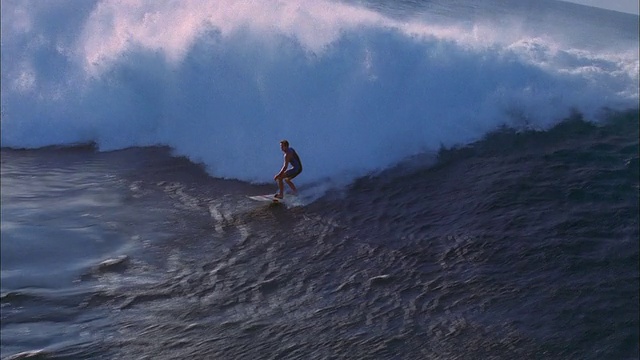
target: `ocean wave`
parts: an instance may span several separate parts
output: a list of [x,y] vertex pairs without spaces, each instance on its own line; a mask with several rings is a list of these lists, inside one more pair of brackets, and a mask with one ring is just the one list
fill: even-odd
[[2,15],[2,147],[27,148],[93,143],[102,151],[138,146],[165,145],[196,163],[203,163],[211,176],[268,183],[281,164],[278,141],[286,137],[302,156],[306,171],[297,179],[302,185],[326,181],[343,182],[387,168],[411,156],[471,142],[500,127],[546,129],[577,111],[596,122],[605,108],[622,110],[638,106],[638,68],[637,43],[626,51],[566,47],[551,34],[511,33],[480,23],[470,26],[435,24],[419,20],[401,21],[361,7],[325,1],[304,2],[282,1],[272,4],[235,1],[108,1],[43,3],[5,0]]

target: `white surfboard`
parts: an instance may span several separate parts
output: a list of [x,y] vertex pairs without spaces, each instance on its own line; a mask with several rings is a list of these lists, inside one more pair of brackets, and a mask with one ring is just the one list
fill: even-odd
[[257,201],[269,202],[276,203],[284,202],[284,199],[280,199],[275,197],[273,194],[268,194],[270,195],[265,195],[249,196],[250,199]]
[[251,199],[257,201],[274,203],[275,204],[284,204],[288,206],[301,206],[298,199],[296,195],[285,194],[284,199],[277,198],[272,194],[267,195],[247,196]]

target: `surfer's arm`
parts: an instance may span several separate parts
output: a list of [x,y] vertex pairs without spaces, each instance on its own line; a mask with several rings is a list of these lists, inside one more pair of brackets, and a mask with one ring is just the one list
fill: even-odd
[[284,156],[284,163],[280,171],[279,172],[275,177],[276,178],[284,174],[288,167],[289,163],[289,158],[288,154]]

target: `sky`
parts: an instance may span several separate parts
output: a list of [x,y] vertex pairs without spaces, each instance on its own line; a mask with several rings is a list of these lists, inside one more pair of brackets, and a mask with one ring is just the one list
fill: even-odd
[[612,10],[634,14],[639,15],[639,4],[638,0],[564,0],[564,1],[576,3],[584,5],[602,8]]

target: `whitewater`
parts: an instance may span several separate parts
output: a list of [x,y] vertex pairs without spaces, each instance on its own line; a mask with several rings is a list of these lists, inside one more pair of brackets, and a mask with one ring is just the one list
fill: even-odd
[[463,16],[478,13],[482,3],[468,9],[454,3],[449,15],[460,9],[456,19],[428,18],[426,10],[409,16],[390,16],[361,5],[322,1],[279,1],[272,3],[236,1],[78,1],[40,2],[2,0],[2,147],[31,148],[93,144],[102,151],[161,145],[204,165],[211,176],[259,183],[269,181],[280,160],[273,152],[280,139],[288,139],[303,155],[306,166],[301,184],[316,184],[327,179],[342,184],[389,167],[412,156],[470,143],[503,126],[525,129],[546,129],[577,111],[596,122],[606,109],[621,110],[638,105],[638,48],[631,38],[607,47],[568,42],[515,17],[492,21],[470,21]]

